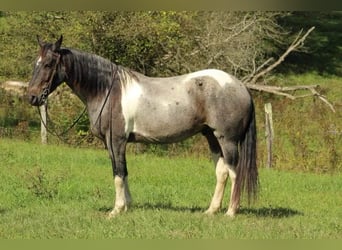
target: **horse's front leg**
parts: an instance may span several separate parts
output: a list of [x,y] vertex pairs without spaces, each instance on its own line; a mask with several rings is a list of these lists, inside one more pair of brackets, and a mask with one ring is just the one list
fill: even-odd
[[126,177],[122,177],[118,175],[115,175],[114,177],[115,193],[115,197],[114,206],[112,210],[109,214],[110,218],[114,217],[119,214],[127,211],[129,206],[131,202],[131,198],[128,186],[127,175]]
[[114,206],[112,210],[109,214],[110,218],[114,217],[119,214],[123,212],[127,211],[128,208],[131,202],[131,198],[129,189],[128,184],[128,173],[126,163],[126,140],[122,139],[112,140],[112,142],[108,144],[107,143],[108,147],[109,153],[111,157],[114,180],[115,192],[115,197]]

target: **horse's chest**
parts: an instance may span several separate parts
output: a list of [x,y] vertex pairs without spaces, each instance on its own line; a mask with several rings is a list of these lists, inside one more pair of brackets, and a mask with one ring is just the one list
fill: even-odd
[[143,91],[141,86],[136,83],[128,86],[122,90],[121,104],[122,108],[122,114],[124,118],[125,124],[125,132],[128,138],[129,134],[129,133],[133,131],[135,117],[138,111],[140,100],[143,94]]

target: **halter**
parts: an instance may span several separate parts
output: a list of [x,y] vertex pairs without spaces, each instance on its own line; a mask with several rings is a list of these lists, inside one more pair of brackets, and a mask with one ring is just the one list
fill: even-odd
[[51,52],[54,54],[52,55],[56,57],[56,62],[53,69],[52,73],[48,82],[47,86],[43,88],[42,97],[41,97],[43,102],[45,103],[50,92],[51,87],[52,83],[52,81],[57,71],[57,68],[60,61],[60,56],[62,56],[58,53]]
[[[60,140],[65,142],[62,137],[64,135],[76,125],[77,123],[85,113],[86,111],[86,106],[83,110],[76,120],[75,119],[71,125],[61,133],[58,133],[54,130],[49,129],[43,118],[39,107],[37,107],[40,118],[42,123],[47,131],[48,132],[53,135],[60,139]],[[45,105],[50,91],[53,79],[56,74],[58,65],[59,64],[61,55],[58,53],[54,53],[53,51],[53,56],[57,57],[56,58],[56,62],[54,66],[53,70],[47,85],[43,89],[42,96],[42,100]],[[48,112],[47,114],[47,119],[49,119]]]

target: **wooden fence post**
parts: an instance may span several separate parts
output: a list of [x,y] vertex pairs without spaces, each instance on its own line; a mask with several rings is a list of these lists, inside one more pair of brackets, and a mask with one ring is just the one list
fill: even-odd
[[41,143],[43,144],[47,144],[48,139],[47,136],[47,127],[46,129],[47,123],[47,102],[45,103],[39,107],[41,115]]
[[265,132],[267,151],[267,168],[271,168],[272,166],[272,162],[273,158],[272,155],[272,151],[274,135],[273,125],[272,112],[272,107],[271,103],[266,103],[264,107],[265,109]]

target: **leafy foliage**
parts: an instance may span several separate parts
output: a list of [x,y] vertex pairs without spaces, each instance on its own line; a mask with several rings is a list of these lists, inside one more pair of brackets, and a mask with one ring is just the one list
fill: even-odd
[[149,75],[173,75],[210,67],[220,68],[239,75],[250,72],[254,64],[263,60],[266,54],[272,51],[269,41],[273,40],[282,41],[282,29],[274,20],[281,14],[270,12],[186,12],[164,11],[124,12],[74,11],[56,11],[52,12],[42,11],[32,12],[2,12],[0,19],[0,34],[3,39],[1,53],[6,60],[1,61],[0,66],[1,77],[5,79],[17,79],[28,80],[37,47],[36,35],[40,35],[44,39],[49,40],[56,39],[61,34],[65,35],[64,45],[98,54],[115,62]]
[[307,29],[312,26],[316,27],[312,35],[309,36],[306,43],[306,50],[304,51],[295,53],[289,56],[287,60],[281,67],[281,72],[287,72],[290,70],[294,72],[301,73],[308,71],[316,71],[322,73],[334,74],[341,76],[342,72],[342,11],[332,11],[330,12],[295,12],[279,20],[280,25],[289,31],[294,36],[300,28]]
[[43,39],[50,40],[57,39],[60,34],[64,34],[64,45],[95,53],[110,59],[115,62],[152,76],[161,76],[179,74],[210,67],[220,68],[241,77],[251,72],[267,58],[273,55],[281,53],[292,40],[291,36],[296,35],[300,29],[306,29],[316,25],[315,31],[308,39],[306,43],[306,50],[291,54],[281,68],[283,72],[288,69],[300,72],[313,69],[322,72],[341,74],[341,19],[342,12],[338,11],[330,12],[257,12],[197,11],[143,11],[139,12],[69,11],[28,11],[6,12],[2,11],[0,17],[0,34],[2,38],[0,54],[3,59],[0,63],[0,80],[13,79],[28,80],[31,73],[32,65],[37,47],[36,35],[40,35]]

